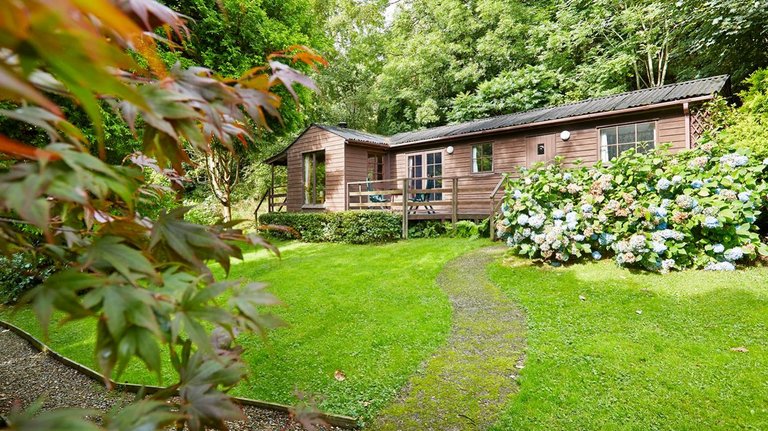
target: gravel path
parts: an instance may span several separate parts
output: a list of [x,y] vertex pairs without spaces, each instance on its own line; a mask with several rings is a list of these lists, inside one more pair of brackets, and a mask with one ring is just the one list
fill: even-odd
[[371,428],[377,430],[436,430],[445,431],[458,430],[486,430],[492,426],[509,398],[517,389],[516,376],[524,361],[523,355],[525,323],[522,311],[489,280],[486,274],[487,265],[502,255],[506,247],[489,247],[468,254],[449,262],[438,277],[437,283],[448,295],[453,308],[452,327],[448,342],[427,361],[393,404],[384,409]]
[[[123,405],[133,399],[134,394],[108,391],[100,384],[40,352],[9,330],[0,328],[0,414],[4,415],[10,411],[12,404],[18,403],[25,407],[40,397],[45,397],[44,409],[48,410],[67,407],[74,407],[94,409],[105,411],[117,405]],[[249,420],[230,424],[230,430],[259,430],[272,431],[301,429],[298,425],[286,427],[289,418],[285,413],[245,406],[243,410]]]

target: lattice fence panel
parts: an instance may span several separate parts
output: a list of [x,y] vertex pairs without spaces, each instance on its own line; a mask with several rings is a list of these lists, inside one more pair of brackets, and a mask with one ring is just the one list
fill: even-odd
[[705,105],[701,105],[697,106],[691,107],[690,118],[690,126],[691,146],[696,147],[700,139],[706,132],[711,131],[715,128],[714,119],[711,111],[707,109]]

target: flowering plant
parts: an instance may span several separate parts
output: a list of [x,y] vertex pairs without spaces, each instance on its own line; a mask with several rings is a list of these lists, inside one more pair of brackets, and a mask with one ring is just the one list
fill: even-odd
[[559,158],[554,163],[521,170],[519,177],[509,178],[497,228],[499,235],[519,254],[556,264],[584,258],[600,259],[611,255],[620,266],[665,272],[675,269],[694,268],[729,270],[756,258],[757,254],[768,255],[768,247],[761,242],[756,223],[766,199],[766,161],[752,159],[746,151],[707,142],[694,149],[672,154],[665,148],[643,154],[628,150],[608,164],[599,163],[592,167],[577,165],[566,169]]

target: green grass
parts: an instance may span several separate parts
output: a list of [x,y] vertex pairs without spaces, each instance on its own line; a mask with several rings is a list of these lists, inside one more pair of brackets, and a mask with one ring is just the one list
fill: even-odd
[[[290,243],[282,246],[283,259],[272,258],[263,251],[247,253],[243,262],[233,266],[230,277],[268,282],[270,289],[285,305],[273,310],[290,326],[271,331],[267,343],[255,335],[244,335],[237,341],[247,348],[244,357],[251,369],[251,379],[237,387],[233,394],[275,402],[294,403],[296,391],[315,396],[322,410],[369,419],[373,413],[388,403],[422,362],[446,340],[450,326],[450,308],[447,298],[435,284],[436,276],[448,260],[488,243],[484,240],[430,239],[371,246]],[[87,320],[70,323],[52,330],[48,342],[55,350],[86,365],[93,366],[93,321]],[[156,382],[139,362],[133,362],[120,380],[149,384]],[[22,310],[9,319],[39,336],[40,330],[30,310]],[[347,374],[344,382],[334,379],[335,369]]]
[[[685,272],[666,275],[634,274],[607,262],[577,265],[556,269],[536,267],[514,259],[509,267],[494,263],[489,270],[492,279],[526,310],[528,326],[528,348],[526,366],[521,375],[521,391],[512,399],[496,430],[600,429],[675,430],[723,429],[768,429],[768,269],[757,268],[731,273]],[[731,347],[746,346],[747,353],[733,352]]]

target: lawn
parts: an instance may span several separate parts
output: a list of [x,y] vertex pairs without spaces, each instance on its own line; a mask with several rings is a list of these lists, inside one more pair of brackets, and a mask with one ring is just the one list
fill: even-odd
[[[235,395],[283,403],[294,403],[296,391],[315,396],[324,411],[368,418],[391,399],[426,358],[445,341],[449,331],[451,310],[446,296],[435,284],[436,276],[448,260],[487,244],[486,240],[431,239],[406,241],[376,246],[290,243],[282,246],[283,258],[278,260],[262,251],[247,253],[244,262],[232,266],[231,277],[268,282],[271,290],[285,305],[274,310],[289,326],[272,331],[265,343],[256,335],[243,335],[238,341],[246,347],[245,359],[251,368],[251,378],[235,389]],[[52,331],[48,342],[55,350],[92,367],[93,322],[89,320],[67,324]],[[137,361],[129,366],[121,380],[149,384],[156,382]],[[9,319],[34,333],[41,333],[30,310],[23,310]],[[336,369],[346,374],[346,380],[340,382],[333,377]]]
[[[576,265],[558,269],[537,267],[514,258],[505,265],[495,264],[489,268],[490,277],[527,311],[528,347],[526,365],[521,374],[519,395],[514,395],[496,430],[530,429],[634,429],[639,430],[768,429],[768,269],[756,268],[730,273],[717,273],[694,271],[664,275],[638,274],[623,270],[608,262]],[[747,352],[732,351],[743,346]]]
[[[519,392],[512,396],[494,429],[498,430],[529,429],[635,429],[639,430],[768,429],[768,268],[754,268],[731,273],[691,271],[666,275],[632,273],[606,261],[558,268],[536,266],[514,257],[488,267],[489,277],[527,313],[527,358],[519,379]],[[289,243],[282,246],[283,259],[272,258],[263,251],[247,253],[245,261],[234,266],[231,277],[265,281],[285,305],[275,310],[290,326],[272,331],[266,343],[253,334],[241,337],[252,372],[251,379],[234,390],[237,395],[284,403],[296,402],[296,391],[316,395],[322,410],[370,419],[385,406],[428,357],[446,342],[451,323],[451,310],[446,296],[435,284],[435,278],[448,260],[489,243],[482,241],[440,239],[405,241],[379,246]],[[85,364],[92,364],[92,321],[74,322],[52,331],[50,343],[57,350]],[[125,373],[124,380],[153,383],[152,377],[136,362]],[[39,330],[31,313],[24,309],[11,320],[39,335]],[[336,369],[347,375],[344,381],[334,379]]]

